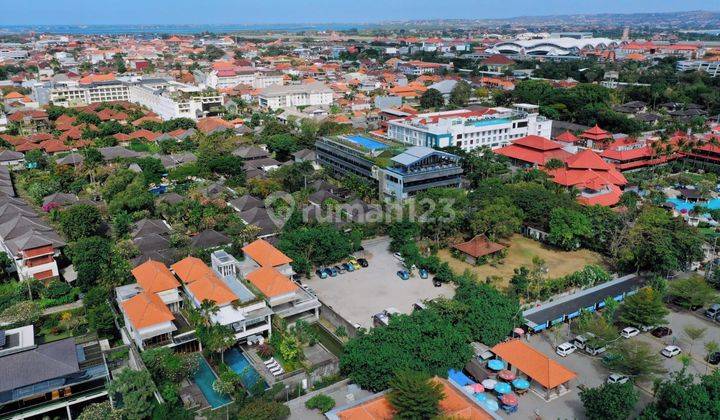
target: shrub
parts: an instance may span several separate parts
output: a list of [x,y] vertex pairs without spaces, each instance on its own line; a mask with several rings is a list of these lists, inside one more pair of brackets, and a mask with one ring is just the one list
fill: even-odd
[[335,405],[335,401],[330,397],[323,394],[319,394],[311,398],[306,401],[305,406],[309,409],[318,409],[320,412],[325,413],[333,409]]
[[260,345],[258,349],[258,353],[264,358],[268,358],[274,355],[275,350],[272,345],[268,343],[264,343]]
[[67,283],[56,280],[53,280],[46,288],[43,292],[43,297],[50,299],[58,299],[66,296],[72,291],[72,287]]

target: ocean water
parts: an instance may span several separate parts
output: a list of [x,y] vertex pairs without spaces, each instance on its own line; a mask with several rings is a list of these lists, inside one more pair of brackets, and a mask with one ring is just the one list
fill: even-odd
[[251,31],[276,31],[291,32],[314,31],[338,31],[367,28],[373,25],[365,23],[319,23],[317,24],[200,24],[146,25],[0,25],[0,34],[6,33],[24,33],[31,32],[51,34],[84,35],[123,35],[166,34],[196,34],[205,32],[220,33]]

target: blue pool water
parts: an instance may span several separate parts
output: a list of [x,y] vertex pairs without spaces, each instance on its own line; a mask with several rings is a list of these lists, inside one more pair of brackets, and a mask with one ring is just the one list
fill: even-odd
[[[242,354],[237,348],[233,348],[224,353],[224,360],[228,367],[241,376],[241,380],[246,389],[252,389],[258,382],[262,381],[260,374],[254,369],[244,354]],[[263,387],[267,389],[267,384]]]
[[501,118],[499,119],[494,119],[480,120],[474,123],[473,125],[477,127],[487,126],[492,125],[509,123],[510,121],[509,119]]
[[[672,203],[675,207],[676,210],[680,211],[684,210],[688,212],[692,211],[697,203],[689,202],[678,198],[671,198],[666,200],[668,203]],[[711,210],[715,210],[720,209],[720,198],[714,198],[704,203],[698,203],[698,204]]]
[[231,402],[231,399],[227,396],[216,392],[212,386],[216,378],[216,377],[206,360],[201,357],[198,371],[193,378],[198,387],[201,391],[212,408],[215,409]]
[[345,137],[354,143],[358,144],[372,151],[385,149],[388,146],[383,143],[377,141],[363,136],[357,135],[350,136]]

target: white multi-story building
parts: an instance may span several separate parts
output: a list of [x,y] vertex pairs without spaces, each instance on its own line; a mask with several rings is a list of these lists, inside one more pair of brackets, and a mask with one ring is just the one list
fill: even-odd
[[105,81],[94,82],[87,84],[81,84],[76,81],[70,81],[56,82],[48,86],[36,85],[34,90],[47,90],[47,96],[36,92],[34,96],[39,97],[46,96],[50,102],[56,105],[68,107],[76,107],[85,106],[94,103],[113,101],[129,101],[129,88],[127,84],[118,80],[109,80]]
[[273,85],[282,85],[284,81],[282,72],[266,71],[262,71],[252,68],[245,69],[231,69],[211,70],[206,76],[205,82],[207,86],[216,89],[232,88],[238,85],[246,85],[251,86],[255,89],[263,89]]
[[291,107],[306,106],[316,106],[331,105],[333,102],[333,90],[321,82],[314,82],[314,83],[291,85],[274,85],[263,89],[259,95],[259,105],[264,108],[274,109]]
[[552,121],[538,115],[538,106],[527,104],[515,104],[512,109],[503,107],[483,109],[476,111],[466,109],[422,114],[387,121],[388,128],[387,133],[388,138],[403,143],[415,146],[440,147],[457,146],[467,151],[480,147],[498,148],[507,145],[513,140],[529,135],[551,136]]
[[712,77],[717,77],[720,73],[720,61],[716,61],[690,60],[683,60],[676,63],[676,69],[681,72],[690,71],[702,71],[708,73]]
[[175,118],[186,118],[197,119],[207,116],[211,109],[222,107],[223,99],[221,95],[214,91],[201,90],[197,87],[163,79],[149,79],[129,84],[129,101],[148,107],[163,119],[167,120]]

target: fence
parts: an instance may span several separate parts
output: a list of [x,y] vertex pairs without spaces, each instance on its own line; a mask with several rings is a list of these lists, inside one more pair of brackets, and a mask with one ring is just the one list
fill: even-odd
[[331,324],[336,328],[341,327],[345,328],[346,331],[349,338],[353,338],[357,336],[357,328],[351,323],[344,318],[336,312],[329,306],[325,304],[321,299],[320,301],[321,305],[320,312],[320,317],[322,318]]

